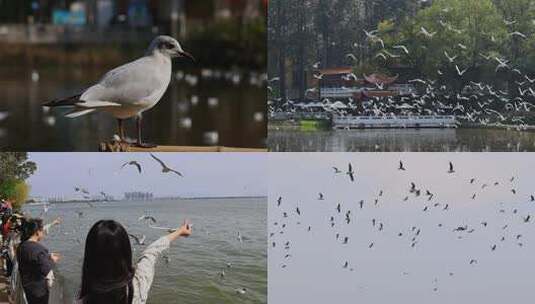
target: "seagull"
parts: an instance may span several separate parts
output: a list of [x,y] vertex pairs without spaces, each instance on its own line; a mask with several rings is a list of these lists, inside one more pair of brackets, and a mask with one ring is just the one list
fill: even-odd
[[347,170],[346,174],[349,175],[351,181],[354,182],[354,174],[355,172],[353,171],[351,163],[349,163],[348,166],[348,172]]
[[319,195],[318,200],[324,200],[324,196],[323,193],[320,192]]
[[520,32],[516,31],[509,34],[511,36],[516,36],[520,37],[524,39],[527,39],[527,36],[524,34]]
[[433,36],[437,33],[435,32],[430,32],[426,29],[423,27],[421,27],[420,32],[422,34],[428,38],[433,38]]
[[397,45],[392,47],[395,49],[402,49],[408,56],[409,54],[409,52],[407,48],[403,45]]
[[332,167],[334,171],[335,175],[336,174],[342,173],[342,171],[341,171],[336,167]]
[[450,160],[449,164],[449,168],[448,173],[450,173],[450,174],[455,172],[454,169],[453,164]]
[[[177,230],[174,228],[164,227],[156,226],[149,224],[149,228],[161,230],[164,230],[168,232],[169,233],[175,232]],[[191,224],[188,226],[192,227],[193,225]]]
[[140,164],[136,161],[131,161],[124,163],[121,167],[121,169],[128,165],[132,165],[136,166],[138,171],[141,175],[142,171],[142,169]]
[[117,119],[119,136],[121,142],[125,141],[123,122],[127,118],[137,117],[137,139],[136,146],[147,148],[156,146],[143,142],[141,132],[142,114],[156,105],[164,94],[171,80],[172,68],[172,58],[179,57],[184,57],[194,60],[193,56],[182,49],[178,41],[171,37],[162,35],[155,38],[151,43],[146,53],[143,57],[112,70],[105,74],[98,83],[86,89],[83,93],[62,99],[58,99],[48,102],[42,105],[48,107],[69,107],[74,109],[65,116],[69,118],[74,118],[98,111],[108,112]]
[[403,162],[401,161],[399,161],[399,166],[398,170],[402,170],[405,171],[406,170],[403,165]]
[[155,224],[157,222],[155,218],[152,216],[146,215],[142,215],[142,216],[138,218],[138,221],[148,220]]
[[171,172],[176,174],[181,177],[183,177],[183,175],[179,172],[175,170],[170,168],[161,160],[151,153],[150,152],[150,156],[158,162],[162,167],[162,173],[167,173]]
[[128,234],[129,236],[135,240],[138,245],[145,245],[146,236],[144,235],[143,235],[140,237],[137,236],[132,234]]
[[454,61],[458,56],[452,56],[454,57],[448,56],[450,55],[446,52],[448,51],[444,51],[444,54],[447,58],[450,63],[453,63]]
[[457,71],[457,72],[459,76],[463,76],[466,72],[468,69],[465,69],[461,71],[457,65],[455,66]]

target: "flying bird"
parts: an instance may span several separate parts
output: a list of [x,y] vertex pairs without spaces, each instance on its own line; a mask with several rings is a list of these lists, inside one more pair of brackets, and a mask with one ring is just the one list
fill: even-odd
[[354,173],[351,163],[349,163],[348,166],[348,171],[346,173],[349,177],[352,182],[354,182],[354,175],[355,171]]
[[136,161],[131,161],[124,163],[121,167],[121,169],[128,165],[135,166],[136,166],[137,169],[140,174],[142,173],[142,168],[140,164]]
[[448,173],[450,173],[450,174],[455,172],[454,169],[453,164],[450,160],[449,164],[449,168]]
[[162,173],[174,173],[182,178],[183,176],[180,172],[173,169],[169,167],[161,160],[151,153],[150,152],[150,156],[160,164],[162,168]]

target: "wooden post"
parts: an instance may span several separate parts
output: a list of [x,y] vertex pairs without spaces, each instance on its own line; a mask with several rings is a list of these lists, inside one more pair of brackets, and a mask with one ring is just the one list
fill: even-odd
[[154,148],[142,148],[130,145],[126,143],[114,142],[104,142],[99,144],[99,151],[104,152],[267,152],[267,149],[257,148],[242,148],[219,146],[158,146]]

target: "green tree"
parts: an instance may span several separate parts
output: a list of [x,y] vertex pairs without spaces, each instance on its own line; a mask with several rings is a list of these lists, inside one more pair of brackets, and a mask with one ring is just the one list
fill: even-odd
[[[408,21],[402,25],[400,30],[386,40],[398,44],[406,45],[411,55],[402,57],[404,62],[410,66],[419,74],[431,79],[441,78],[445,82],[461,88],[469,81],[478,79],[492,67],[496,66],[495,61],[486,59],[482,56],[501,57],[501,52],[508,35],[506,27],[501,14],[491,0],[437,0],[430,6],[419,11],[414,19]],[[457,67],[461,70],[468,69],[466,74],[459,76],[457,72]],[[455,57],[454,63],[450,61],[445,53],[451,58]],[[424,34],[425,30],[429,35]]]
[[28,178],[34,173],[37,168],[36,164],[33,162],[28,160],[28,156],[26,152],[0,152],[0,197],[10,199],[14,201],[14,207],[18,208],[27,200],[29,192],[29,187],[25,181]]

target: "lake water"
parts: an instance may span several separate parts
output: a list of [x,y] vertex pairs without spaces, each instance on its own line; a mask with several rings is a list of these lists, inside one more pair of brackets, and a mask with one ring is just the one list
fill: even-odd
[[[266,135],[265,111],[266,107],[265,90],[261,74],[249,73],[235,74],[208,70],[204,70],[205,77],[200,77],[203,71],[192,71],[172,80],[170,87],[158,105],[144,115],[144,136],[146,141],[166,145],[221,145],[235,147],[264,147]],[[104,73],[113,67],[99,68],[85,68],[68,66],[38,70],[39,79],[32,80],[32,71],[27,69],[6,68],[0,69],[0,90],[2,94],[0,101],[0,149],[14,151],[96,151],[100,142],[110,140],[117,132],[116,119],[106,114],[93,114],[75,119],[64,118],[65,109],[47,112],[40,106],[44,102],[77,94],[100,79]],[[127,122],[127,134],[131,137],[136,138],[134,119]]]
[[504,151],[513,152],[535,151],[535,131],[524,131],[491,129],[371,129],[369,130],[304,131],[289,131],[269,130],[268,146],[271,152],[293,152],[297,151],[310,152],[357,152],[362,151],[371,152],[375,151],[380,152],[478,152]]
[[[190,219],[193,225],[193,232],[190,238],[176,240],[164,254],[170,258],[168,263],[162,257],[157,264],[154,280],[147,303],[157,304],[188,303],[267,303],[267,254],[266,249],[267,205],[266,198],[237,198],[231,199],[159,200],[139,202],[125,201],[97,204],[95,209],[84,203],[58,204],[51,206],[44,219],[48,222],[58,216],[63,217],[63,223],[51,230],[44,243],[53,252],[60,252],[64,257],[57,266],[56,275],[59,279],[59,283],[53,291],[51,303],[72,303],[73,298],[79,287],[86,234],[94,223],[101,219],[114,219],[123,224],[130,233],[137,235],[146,234],[148,244],[158,238],[166,232],[148,228],[146,224],[137,220],[142,215],[147,213],[155,217],[161,226],[172,227],[179,225],[185,217]],[[37,217],[44,209],[39,206],[28,206],[24,209]],[[145,246],[133,245],[135,258],[139,256]],[[246,294],[236,294],[235,288],[247,288]],[[242,243],[237,240],[238,230],[244,239]],[[221,279],[218,274],[221,270],[225,270],[225,278]],[[232,268],[227,268],[226,263],[232,263]],[[83,217],[77,216],[79,211],[83,212]]]

